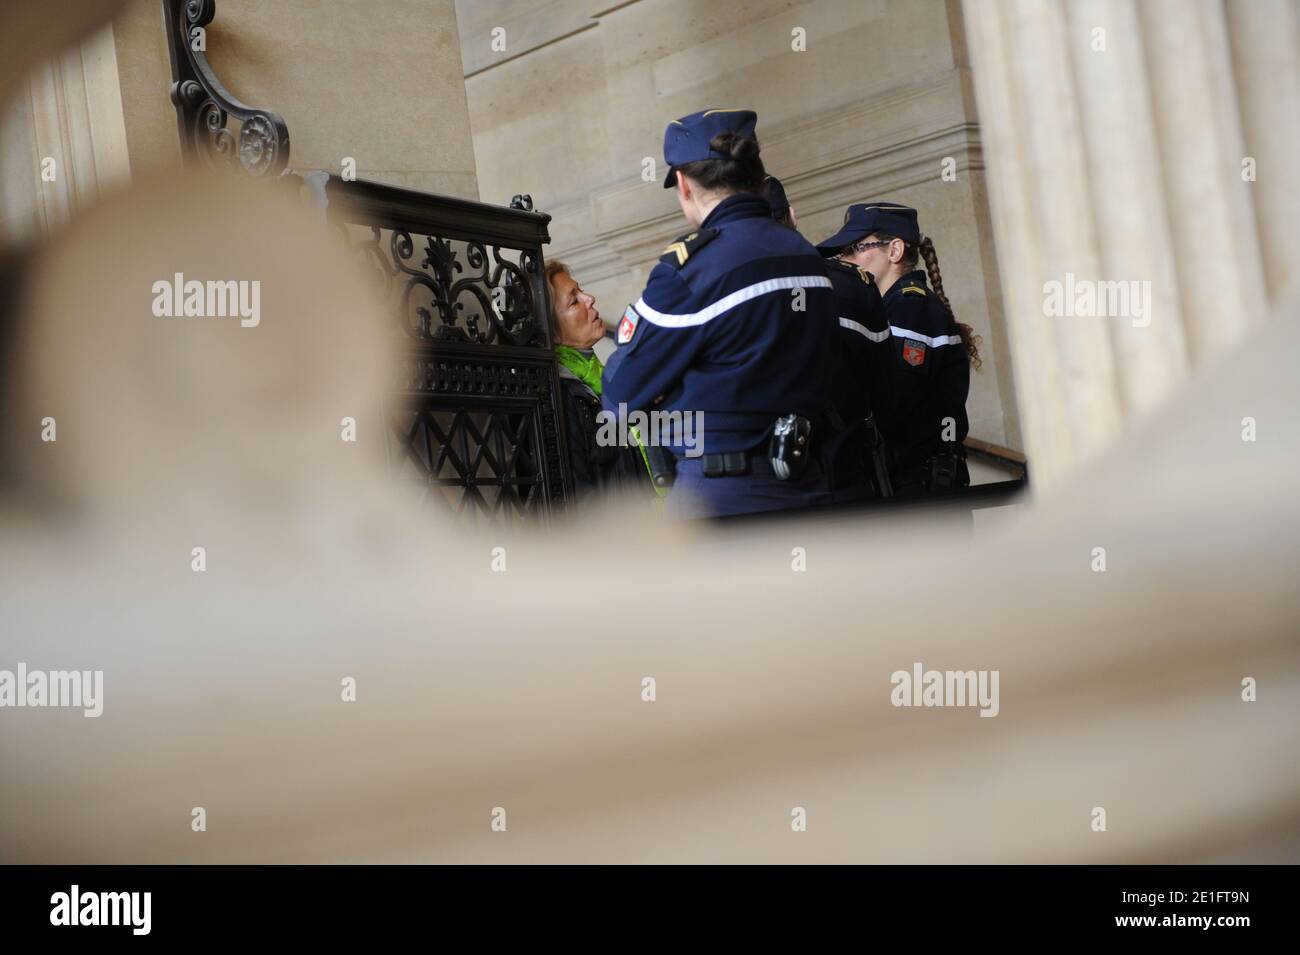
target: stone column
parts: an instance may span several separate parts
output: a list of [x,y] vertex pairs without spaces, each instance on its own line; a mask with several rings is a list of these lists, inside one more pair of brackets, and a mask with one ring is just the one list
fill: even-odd
[[1260,238],[1260,253],[1270,302],[1279,303],[1300,291],[1300,189],[1296,189],[1295,172],[1300,154],[1300,7],[1292,0],[1227,0],[1225,6],[1231,65],[1237,89],[1242,128],[1250,155],[1256,160],[1259,175],[1250,189]]
[[112,26],[106,25],[65,51],[37,65],[19,86],[4,115],[3,185],[0,195],[5,236],[13,242],[50,233],[105,190],[129,181],[129,166]]
[[[1260,322],[1294,278],[1296,193],[1285,177],[1286,159],[1297,150],[1296,8],[1284,2],[1226,4],[1221,0],[1082,0],[1066,3],[1020,0],[964,0],[965,21],[982,129],[988,181],[1023,431],[1037,489],[1050,491],[1158,407],[1169,404],[1196,371],[1222,355]],[[1053,314],[1052,283],[1065,299],[1086,284],[1105,297],[1115,281],[1138,293],[1118,315],[1095,299],[1097,315]]]

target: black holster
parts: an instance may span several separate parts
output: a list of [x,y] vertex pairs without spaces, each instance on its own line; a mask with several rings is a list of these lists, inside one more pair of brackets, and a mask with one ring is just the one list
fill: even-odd
[[774,424],[768,454],[773,471],[778,480],[799,480],[806,470],[813,451],[813,425],[808,418],[795,414],[789,414],[779,417]]
[[863,430],[865,437],[865,449],[871,464],[871,472],[877,496],[882,497],[894,497],[892,482],[889,475],[890,465],[888,452],[883,435],[872,413],[869,413],[863,421]]
[[643,446],[654,486],[661,488],[671,488],[675,480],[676,466],[676,456],[666,448],[658,445]]
[[923,479],[928,491],[943,491],[969,486],[970,481],[964,446],[950,442],[944,444],[939,451],[927,460],[923,469]]

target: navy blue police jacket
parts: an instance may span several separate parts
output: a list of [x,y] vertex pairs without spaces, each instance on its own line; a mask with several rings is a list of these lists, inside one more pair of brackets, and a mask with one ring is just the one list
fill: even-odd
[[[615,335],[619,346],[604,368],[602,401],[605,410],[701,414],[697,420],[703,428],[700,454],[758,450],[778,416],[798,412],[823,426],[831,406],[838,328],[834,295],[824,259],[805,238],[773,220],[765,198],[743,192],[728,197],[714,207],[698,229],[670,245],[652,271],[642,296],[626,310]],[[682,442],[661,441],[681,454]]]
[[953,418],[953,440],[960,444],[968,434],[968,421],[965,407],[969,386],[969,357],[953,318],[933,290],[928,287],[924,270],[917,269],[899,279],[881,298],[890,327],[894,370],[895,419],[886,434],[895,452],[896,471],[904,472],[921,466],[942,445],[945,418]]
[[883,431],[889,414],[892,392],[889,386],[892,377],[894,361],[888,322],[885,318],[881,295],[870,272],[840,259],[825,259],[836,297],[839,346],[838,350],[839,367],[834,388],[835,404],[846,424],[851,424],[874,412]]

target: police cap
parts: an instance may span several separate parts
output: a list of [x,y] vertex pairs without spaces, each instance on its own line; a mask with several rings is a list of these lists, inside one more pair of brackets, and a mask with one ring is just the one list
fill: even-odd
[[917,212],[914,208],[891,202],[851,204],[846,212],[844,224],[840,231],[816,246],[823,256],[833,256],[845,247],[871,234],[881,234],[899,238],[910,244],[916,244],[921,240]]
[[727,131],[742,137],[755,138],[756,112],[746,109],[715,108],[701,111],[670,122],[666,129],[664,139],[664,159],[670,168],[664,183],[664,188],[670,188],[676,184],[676,167],[689,163],[702,160],[731,158],[711,149],[709,144],[714,137]]

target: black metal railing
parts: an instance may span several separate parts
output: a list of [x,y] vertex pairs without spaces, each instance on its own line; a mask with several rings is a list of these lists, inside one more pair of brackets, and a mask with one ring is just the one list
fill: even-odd
[[422,496],[468,516],[510,522],[555,513],[569,497],[570,477],[560,413],[557,371],[550,340],[549,307],[542,250],[550,217],[524,208],[509,208],[329,176],[322,181],[326,218],[369,269],[398,347],[397,369],[385,405],[390,465],[396,479],[420,489]]
[[[206,58],[206,30],[216,14],[215,0],[162,0],[172,74],[171,99],[176,108],[182,152],[187,162],[201,162],[208,165],[229,165],[250,176],[275,176],[285,169],[289,155],[289,135],[284,119],[270,110],[248,106],[233,96],[219,80]],[[228,127],[232,117],[240,123],[237,134]]]

